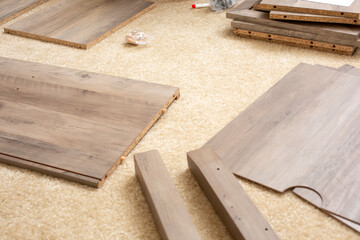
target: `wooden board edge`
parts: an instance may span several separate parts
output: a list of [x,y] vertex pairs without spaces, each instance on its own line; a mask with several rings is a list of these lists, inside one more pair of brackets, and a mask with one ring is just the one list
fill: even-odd
[[263,33],[254,31],[244,30],[246,29],[233,28],[234,34],[243,37],[257,39],[266,41],[271,42],[280,43],[288,45],[293,46],[304,48],[308,48],[326,52],[332,52],[337,54],[351,56],[355,51],[357,47],[336,44],[332,44],[318,41],[289,37],[280,35]]
[[126,158],[128,155],[151,128],[156,122],[166,111],[173,102],[180,97],[180,90],[178,87],[175,92],[172,96],[165,104],[161,109],[150,122],[143,130],[134,140],[130,145],[123,153],[115,163],[109,170],[101,180],[100,182],[100,186],[102,185],[105,180],[109,177],[122,162],[126,160]]
[[275,13],[272,11],[270,11],[269,18],[275,20],[297,21],[313,22],[330,23],[336,23],[354,25],[360,25],[360,23],[359,19],[343,18],[319,15],[318,16],[314,15],[309,16],[303,15],[297,15],[287,14],[287,12],[280,12],[280,11]]
[[39,0],[39,1],[34,3],[15,13],[9,16],[4,18],[5,19],[0,20],[0,26],[6,23],[29,11],[46,2],[50,0]]
[[269,11],[273,10],[289,12],[304,13],[310,14],[314,14],[330,16],[344,17],[347,18],[358,19],[360,14],[358,13],[343,11],[326,10],[320,9],[315,9],[298,7],[286,6],[279,5],[263,4],[259,3],[254,5],[254,9],[264,11]]
[[60,178],[74,182],[87,185],[92,187],[96,187],[96,188],[100,186],[100,179],[98,179],[91,177],[60,169],[29,161],[6,155],[0,153],[0,163],[1,163],[18,167],[30,170],[44,174],[54,177]]

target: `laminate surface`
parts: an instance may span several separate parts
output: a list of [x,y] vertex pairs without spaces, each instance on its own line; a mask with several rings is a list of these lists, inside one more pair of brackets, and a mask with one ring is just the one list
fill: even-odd
[[105,180],[127,155],[172,102],[179,94],[178,88],[82,71],[4,58],[0,58],[0,162],[11,164],[97,187]]
[[1,25],[9,21],[26,12],[47,1],[49,0],[3,0],[1,1],[0,2],[0,25]]
[[181,240],[186,239],[201,240],[201,239],[184,204],[171,179],[158,151],[154,150],[149,152],[139,153],[134,155],[136,175],[154,218],[160,234],[161,238],[165,240]]
[[215,151],[220,158],[235,174],[280,192],[296,187],[302,187],[310,189],[322,199],[321,208],[327,211],[356,223],[360,223],[360,194],[357,190],[360,183],[360,164],[358,160],[360,139],[360,114],[358,110],[360,106],[360,82],[357,76],[322,67],[305,64],[300,64],[289,73],[224,128],[205,145]]
[[54,3],[54,4],[19,21],[5,28],[5,32],[12,34],[60,44],[78,48],[87,49],[114,32],[130,21],[149,10],[155,6],[152,2],[140,0],[63,0]]
[[262,0],[261,3],[255,5],[254,7],[259,10],[264,10],[269,11],[274,10],[295,12],[324,15],[343,17],[359,19],[360,15],[360,0],[354,0],[350,6],[343,6],[325,3],[321,3],[317,2],[302,0],[289,0],[285,1],[281,0]]
[[224,166],[218,156],[209,148],[205,148],[207,147],[187,153],[188,163],[189,168],[200,186],[220,217],[223,222],[234,239],[239,240],[256,240],[260,239],[265,240],[271,240],[279,239],[273,229],[260,212],[242,187],[236,178],[226,166]]

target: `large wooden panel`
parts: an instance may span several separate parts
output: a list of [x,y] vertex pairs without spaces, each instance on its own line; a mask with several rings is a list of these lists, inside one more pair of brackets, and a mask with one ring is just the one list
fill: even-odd
[[253,30],[234,28],[233,29],[234,34],[243,37],[255,39],[262,40],[274,43],[279,43],[302,48],[306,48],[313,49],[326,52],[330,52],[342,55],[346,55],[351,56],[356,49],[356,47],[339,45],[338,44],[334,44],[323,42],[312,40],[291,37],[280,35],[268,33],[258,32]]
[[133,148],[175,98],[179,97],[179,90],[174,87],[155,84],[64,68],[4,58],[0,58],[0,162],[36,170],[41,172],[95,186],[99,186]]
[[134,155],[136,175],[154,218],[160,234],[161,238],[165,240],[182,240],[186,239],[197,240],[201,240],[201,239],[181,198],[167,171],[158,151],[155,150],[147,152]]
[[3,0],[1,1],[0,2],[0,25],[4,24],[4,23],[9,21],[26,12],[45,2],[49,0]]
[[213,150],[205,147],[187,154],[189,168],[202,189],[234,239],[239,240],[257,240],[261,239],[263,240],[278,239],[275,232],[251,200],[236,178],[231,172],[221,161]]
[[286,0],[288,1],[280,0],[262,0],[261,3],[256,5],[255,8],[259,10],[264,10],[269,11],[274,10],[305,13],[324,15],[343,17],[359,19],[360,15],[360,0],[355,0],[349,7],[331,4],[315,2],[311,1],[303,0]]
[[[300,22],[278,21],[269,19],[269,13],[265,12],[257,11],[254,9],[244,10],[243,8],[239,8],[235,7],[235,8],[228,11],[226,16],[231,19],[254,23],[268,26],[296,31],[318,34],[329,36],[336,37],[340,40],[345,39],[356,41],[358,40],[360,32],[360,26],[342,25],[326,23],[314,23]],[[260,0],[244,0],[249,4],[247,5],[252,5],[260,2]]]
[[288,37],[304,39],[312,41],[317,41],[327,43],[329,43],[324,45],[328,45],[336,49],[336,45],[344,45],[356,47],[360,47],[360,41],[356,41],[344,39],[340,39],[336,37],[329,36],[312,33],[308,33],[286,29],[272,27],[260,24],[252,23],[245,22],[237,20],[233,20],[231,24],[232,27],[242,29],[264,33],[271,34],[275,34]]
[[65,45],[80,48],[86,49],[92,46],[117,30],[130,21],[149,10],[155,6],[152,2],[141,0],[63,0],[57,2],[50,6],[40,11],[35,13],[28,17],[5,28],[5,32],[12,34]]
[[303,187],[311,189],[321,196],[322,201],[321,208],[356,223],[360,223],[360,193],[358,189],[360,182],[360,162],[358,161],[360,140],[360,82],[357,76],[341,72],[324,67],[300,64],[238,116],[205,145],[214,150],[221,159],[235,174],[281,192],[296,187]]
[[345,24],[360,25],[360,23],[359,19],[355,19],[340,17],[331,16],[319,15],[312,14],[298,13],[289,12],[275,11],[271,11],[269,15],[270,19],[279,20],[300,21],[313,22],[336,23]]

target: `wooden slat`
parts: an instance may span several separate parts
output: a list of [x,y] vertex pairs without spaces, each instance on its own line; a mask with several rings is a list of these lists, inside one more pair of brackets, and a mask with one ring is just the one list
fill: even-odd
[[1,1],[0,2],[0,25],[1,25],[23,14],[28,11],[45,2],[49,0],[3,0]]
[[201,148],[201,149],[194,151],[188,153],[188,165],[190,170],[221,219],[234,239],[239,240],[257,240],[261,239],[263,240],[278,239],[278,238],[270,225],[265,219],[261,213],[254,204],[239,183],[233,174],[222,163],[216,154],[210,148]]
[[23,167],[58,176],[94,186],[100,186],[134,147],[169,106],[179,95],[179,89],[174,87],[121,78],[58,67],[4,58],[0,58],[0,162]]
[[250,31],[246,29],[242,29],[234,28],[233,30],[234,34],[243,37],[262,40],[275,43],[279,43],[297,47],[313,49],[326,52],[330,52],[342,55],[346,55],[351,56],[356,49],[355,47],[338,45],[339,44],[331,44],[317,41],[298,38],[284,36],[253,31]]
[[359,19],[355,19],[339,17],[331,16],[319,15],[311,14],[299,13],[287,12],[275,11],[271,11],[269,17],[271,18],[269,19],[280,20],[298,21],[313,22],[334,23],[360,25],[360,23]]
[[184,204],[171,179],[162,160],[158,151],[155,150],[147,152],[134,155],[136,175],[154,218],[160,234],[161,238],[165,240],[179,240],[190,239],[199,240],[201,239]]
[[302,32],[286,29],[277,28],[264,25],[260,24],[250,23],[237,20],[233,20],[231,24],[233,28],[243,29],[251,31],[261,32],[262,33],[273,34],[290,37],[303,39],[322,42],[327,43],[325,47],[331,46],[335,49],[337,45],[344,45],[350,47],[360,47],[360,42],[351,40],[344,39],[340,40],[336,37],[329,36],[310,33]]
[[289,0],[285,1],[281,0],[262,0],[261,3],[255,5],[254,8],[260,10],[270,11],[273,10],[294,12],[314,14],[323,15],[343,17],[355,19],[359,19],[360,15],[360,0],[355,0],[349,7],[337,5],[322,3],[315,2],[303,0]]
[[28,17],[5,28],[5,32],[17,35],[60,44],[68,46],[86,49],[92,46],[140,15],[146,12],[155,6],[152,2],[141,0],[119,0],[115,1],[111,0],[63,0],[57,2],[50,6],[40,11],[33,14]]
[[308,188],[319,194],[322,200],[321,209],[357,223],[360,223],[360,208],[358,204],[360,193],[357,189],[360,184],[360,164],[358,160],[360,139],[360,82],[357,76],[344,73],[323,67],[304,64],[300,64],[238,116],[205,145],[212,149],[220,158],[235,174],[281,192],[299,186]]
[[[335,37],[339,40],[344,39],[356,41],[358,40],[360,33],[360,26],[343,25],[326,23],[288,22],[290,21],[278,21],[269,19],[269,13],[260,11],[257,11],[253,9],[245,10],[242,8],[238,9],[236,6],[235,8],[228,11],[226,16],[231,19],[254,23],[279,28],[286,29],[303,32],[318,34]],[[249,5],[258,3],[262,0],[244,0],[249,3]]]

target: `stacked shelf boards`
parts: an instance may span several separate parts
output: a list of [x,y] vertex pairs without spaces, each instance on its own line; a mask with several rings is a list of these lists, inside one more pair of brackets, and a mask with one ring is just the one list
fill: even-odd
[[271,20],[268,12],[258,11],[252,7],[262,1],[260,0],[247,0],[235,8],[227,12],[227,18],[233,19],[231,24],[233,28],[234,34],[249,38],[260,39],[272,42],[276,42],[300,47],[309,48],[346,55],[352,55],[360,45],[359,37],[360,31],[360,26],[346,25],[323,23],[296,22]]
[[1,25],[32,9],[49,0],[4,0],[0,1],[0,25]]
[[87,49],[97,43],[137,17],[153,8],[156,5],[152,2],[141,0],[119,0],[115,1],[109,0],[61,0],[5,28],[5,32],[11,34],[64,45],[83,49]]
[[99,187],[116,168],[154,124],[175,99],[179,97],[179,89],[175,87],[77,70],[4,58],[0,58],[0,162],[21,167],[95,187]]

